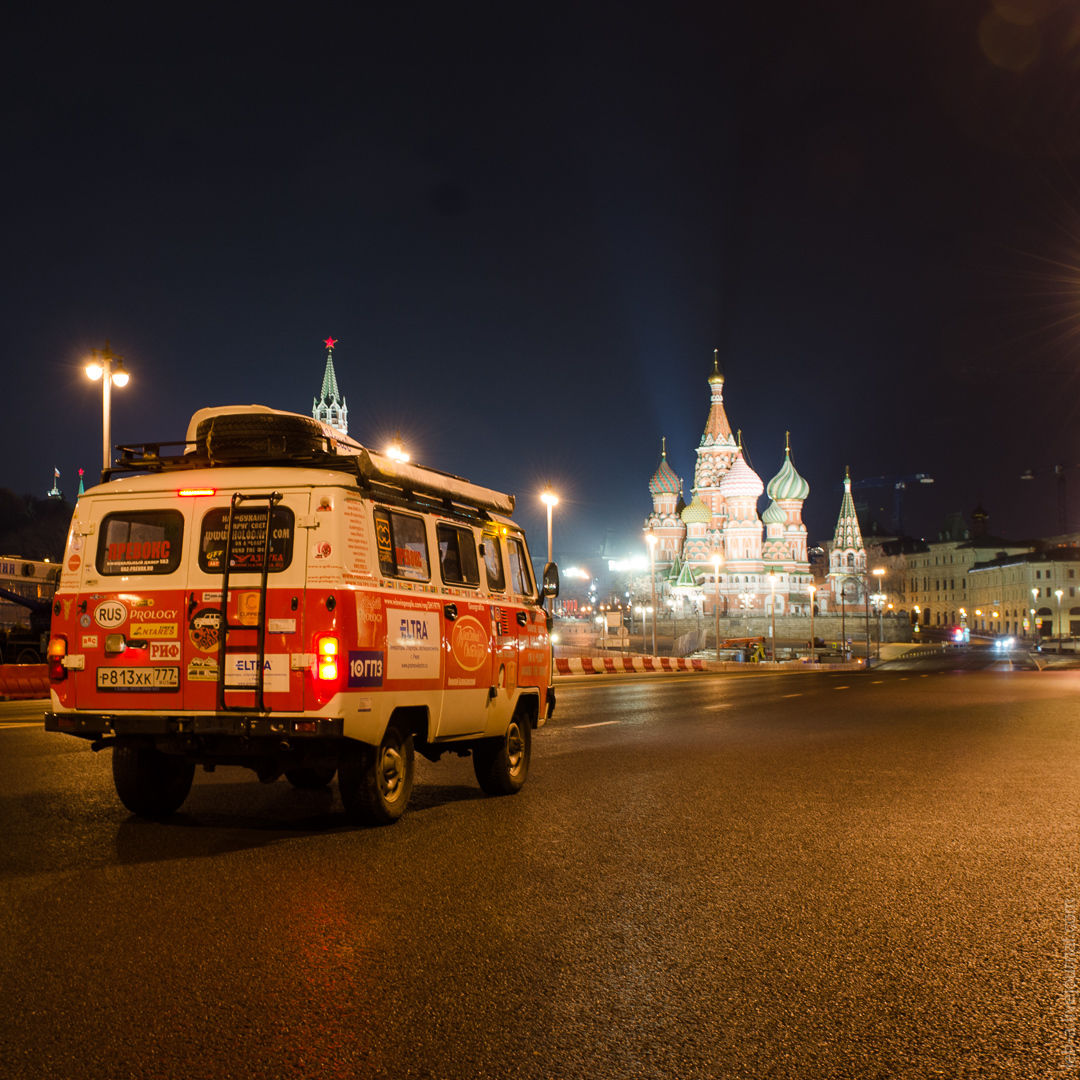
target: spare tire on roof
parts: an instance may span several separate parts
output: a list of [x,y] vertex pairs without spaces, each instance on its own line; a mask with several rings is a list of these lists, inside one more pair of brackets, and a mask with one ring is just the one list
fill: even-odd
[[214,460],[230,459],[279,458],[325,451],[327,442],[322,426],[315,420],[303,416],[266,413],[239,413],[215,416],[200,422],[196,432],[196,453]]

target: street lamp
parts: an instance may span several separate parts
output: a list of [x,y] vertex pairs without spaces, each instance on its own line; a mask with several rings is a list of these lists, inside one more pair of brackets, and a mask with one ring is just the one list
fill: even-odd
[[775,570],[771,568],[769,573],[770,589],[770,603],[771,625],[770,629],[771,641],[771,662],[776,663],[775,626]]
[[654,616],[652,623],[652,655],[656,656],[656,606],[655,569],[655,550],[657,542],[656,536],[651,533],[646,538],[649,549],[650,567],[651,610]]
[[880,661],[880,647],[882,635],[882,611],[884,604],[885,597],[882,591],[882,579],[885,573],[885,569],[880,567],[875,569],[871,572],[878,580],[878,589],[875,595],[875,604],[877,608],[878,618],[878,637],[876,653],[876,658]]
[[816,659],[814,629],[814,602],[816,590],[816,586],[809,584],[808,589],[810,596],[810,638],[811,660],[812,665],[816,663]]
[[540,496],[542,502],[546,505],[547,511],[547,559],[548,563],[553,562],[552,527],[552,517],[553,507],[558,504],[559,500],[557,496],[553,493],[549,485]]
[[722,561],[722,557],[719,552],[715,552],[712,558],[712,562],[714,569],[715,599],[714,603],[715,613],[716,641],[716,660],[720,661],[720,635],[719,631],[720,607],[720,587],[719,572]]
[[1061,617],[1061,601],[1063,594],[1063,590],[1059,589],[1054,592],[1057,598],[1057,605],[1058,641],[1057,652],[1061,654],[1061,645],[1063,634],[1063,627]]
[[[103,470],[111,469],[112,459],[111,432],[111,387],[114,382],[119,387],[125,386],[129,380],[129,374],[123,365],[123,357],[114,354],[111,349],[107,338],[103,350],[91,349],[91,361],[86,366],[85,370],[88,377],[95,381],[101,378],[103,387]],[[116,368],[112,367],[116,360]]]
[[385,450],[385,455],[392,460],[402,463],[408,463],[411,457],[406,450],[399,431],[397,431],[394,438]]
[[[1032,611],[1032,632],[1033,638],[1038,636],[1037,625],[1035,618],[1036,609],[1033,606]],[[1033,603],[1037,603],[1040,591],[1038,587],[1033,587],[1031,590],[1033,598]]]

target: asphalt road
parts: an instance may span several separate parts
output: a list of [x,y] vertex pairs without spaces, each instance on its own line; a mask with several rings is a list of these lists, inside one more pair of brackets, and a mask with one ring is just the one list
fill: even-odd
[[72,738],[41,731],[38,706],[0,706],[0,1076],[18,1078],[435,1077],[1039,1077],[1074,1073],[1062,1057],[1069,1023],[1065,976],[1079,936],[1065,906],[1078,900],[1077,806],[1080,775],[1079,672],[935,669],[927,659],[919,671],[753,677],[694,676],[561,687],[556,720],[536,734],[530,782],[516,798],[483,797],[467,760],[419,761],[412,807],[396,827],[368,830],[346,826],[336,792],[307,794],[236,769],[200,775],[182,812],[161,825],[129,817],[112,794],[109,757]]

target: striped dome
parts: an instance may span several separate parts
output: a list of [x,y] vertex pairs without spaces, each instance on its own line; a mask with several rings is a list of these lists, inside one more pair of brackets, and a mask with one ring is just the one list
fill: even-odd
[[746,463],[741,448],[719,487],[720,493],[726,500],[751,498],[756,500],[763,492],[764,486],[760,478]]
[[773,500],[762,515],[761,519],[766,525],[771,524],[783,524],[786,520],[786,514]]
[[809,485],[797,472],[793,466],[788,447],[785,451],[785,459],[780,471],[769,483],[767,491],[770,498],[774,500],[783,500],[804,501],[809,493]]
[[681,513],[681,517],[684,523],[708,523],[712,517],[712,513],[709,507],[695,494],[693,500]]
[[649,483],[650,493],[654,495],[665,494],[680,495],[682,487],[681,482],[666,460],[666,454],[662,454],[661,462],[656,472]]

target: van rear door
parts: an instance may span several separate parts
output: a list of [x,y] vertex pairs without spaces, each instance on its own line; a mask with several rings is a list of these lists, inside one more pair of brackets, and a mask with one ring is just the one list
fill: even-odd
[[271,534],[265,612],[260,613],[262,563],[269,503],[257,497],[266,493],[245,489],[240,495],[257,496],[249,501],[238,500],[233,511],[226,622],[236,628],[227,634],[224,679],[219,680],[219,644],[223,629],[224,562],[233,492],[218,491],[214,497],[198,499],[192,526],[193,539],[187,559],[187,588],[184,599],[185,626],[183,668],[186,710],[213,712],[219,709],[219,681],[223,682],[225,706],[248,710],[255,709],[258,666],[258,627],[261,613],[265,626],[263,672],[264,704],[272,711],[299,712],[303,710],[304,670],[293,670],[291,655],[303,653],[306,544],[297,534],[298,526],[307,516],[310,499],[308,490],[284,491],[270,516]]
[[68,651],[84,655],[84,670],[69,673],[74,680],[74,700],[69,703],[80,709],[108,711],[178,711],[184,707],[184,684],[181,672],[184,572],[190,540],[192,499],[168,495],[141,495],[136,498],[94,498],[89,508],[86,553],[80,588],[75,603],[75,631]]

